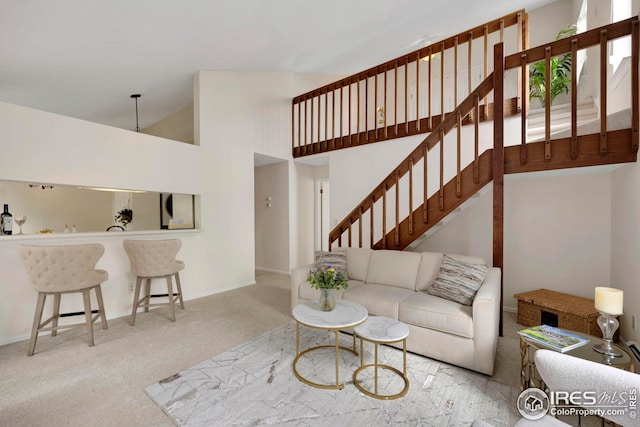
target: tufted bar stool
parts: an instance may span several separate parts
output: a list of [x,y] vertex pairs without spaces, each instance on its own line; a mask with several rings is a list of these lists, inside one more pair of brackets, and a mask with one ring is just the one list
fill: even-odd
[[[175,322],[175,304],[178,300],[181,309],[184,309],[184,305],[179,274],[185,267],[184,261],[176,260],[176,256],[182,245],[181,239],[168,239],[166,240],[123,240],[123,246],[129,258],[132,272],[136,275],[136,283],[130,324],[134,326],[138,307],[144,307],[146,313],[151,306],[169,306],[170,320]],[[151,294],[151,281],[154,277],[166,279],[168,294]],[[168,297],[168,302],[162,303],[150,303],[151,299],[156,297]],[[143,298],[139,298],[143,278],[145,282],[145,290]],[[174,276],[177,290],[174,294],[172,281]]]
[[[81,244],[79,245],[44,246],[21,246],[21,257],[25,268],[38,295],[28,352],[28,356],[32,356],[35,350],[38,333],[49,330],[54,338],[60,329],[68,329],[83,325],[83,323],[59,326],[58,321],[60,317],[79,315],[84,314],[90,347],[94,345],[93,325],[100,317],[103,330],[108,328],[100,285],[108,279],[108,273],[104,270],[94,268],[104,252],[104,246],[100,244]],[[60,314],[60,305],[61,295],[68,293],[82,293],[84,305],[84,312],[66,313]],[[46,320],[42,321],[45,302],[48,295],[53,295],[54,299],[52,316]],[[90,290],[95,292],[98,306],[98,310],[91,310]],[[45,327],[50,323],[51,327]]]

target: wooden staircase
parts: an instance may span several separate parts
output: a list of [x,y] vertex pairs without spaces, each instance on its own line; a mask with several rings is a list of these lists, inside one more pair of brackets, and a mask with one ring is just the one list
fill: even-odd
[[[330,91],[335,102],[337,84],[295,98],[292,113],[293,155],[297,157],[377,141],[380,135],[398,137],[428,129],[427,137],[329,233],[329,246],[353,246],[402,250],[419,238],[489,183],[493,184],[493,265],[503,269],[504,174],[508,174],[632,162],[637,160],[640,121],[638,67],[640,47],[638,16],[580,34],[505,56],[503,42],[494,44],[493,70],[453,111],[445,113],[442,103],[437,123],[431,115],[411,121],[407,105],[407,88],[408,62],[404,63],[405,80],[404,117],[395,120],[392,132],[386,122],[369,130],[369,121],[365,119],[364,133],[360,131],[360,99],[358,95],[356,133],[352,132],[350,110],[346,136],[336,132],[335,120],[328,117],[343,114],[329,108]],[[539,142],[528,142],[527,127],[528,65],[538,61],[545,61],[549,70],[552,57],[569,53],[575,65],[578,49],[599,48],[600,86],[598,110],[607,113],[607,46],[609,41],[631,34],[632,43],[629,124],[620,129],[609,129],[607,115],[601,113],[596,131],[578,135],[579,122],[576,69],[572,69],[570,106],[564,112],[570,122],[563,135],[552,137],[554,108],[544,108],[544,128]],[[520,139],[518,144],[505,146],[505,117],[514,111],[520,115],[520,135],[508,135],[509,142]],[[505,100],[505,73],[515,69],[518,76],[518,97]],[[492,147],[483,147],[480,141],[479,122],[493,121]],[[365,92],[371,76],[367,73],[355,79],[359,94],[362,78],[366,79]],[[364,114],[367,118],[370,107],[366,95],[364,103]],[[415,57],[417,75],[420,59],[424,55],[421,50]],[[347,79],[339,83],[348,85],[350,93],[353,79]],[[526,28],[526,21],[518,18],[518,28]],[[472,136],[462,131],[464,127],[473,129]],[[469,31],[467,41],[472,43],[474,31]],[[396,60],[394,70],[395,78],[399,75]],[[527,35],[523,32],[522,39],[526,45]],[[551,106],[548,94],[545,105]],[[485,25],[485,47],[488,32]],[[441,44],[441,52],[445,51],[445,43]],[[394,111],[398,111],[397,95]],[[304,122],[301,106],[304,102]],[[339,130],[344,129],[341,118]],[[306,117],[309,109],[312,119]],[[551,77],[547,74],[547,87]],[[517,16],[526,16],[522,11]]]
[[[504,56],[502,43],[495,43],[492,72],[453,111],[442,114],[442,107],[437,121],[430,117],[402,122],[397,120],[393,126],[378,126],[374,129],[342,136],[334,140],[330,137],[327,109],[315,119],[304,118],[304,123],[311,122],[311,137],[316,130],[318,141],[293,148],[294,156],[352,147],[358,144],[376,142],[376,134],[393,138],[407,135],[423,126],[431,130],[423,141],[329,233],[329,246],[356,246],[400,250],[404,249],[493,180],[494,192],[494,266],[502,267],[502,185],[504,174],[508,174],[631,162],[636,162],[638,146],[638,21],[636,17],[541,46]],[[571,101],[568,106],[545,109],[530,119],[540,123],[539,142],[528,142],[527,104],[520,101],[528,99],[528,64],[568,53],[575,56],[578,50],[600,46],[601,82],[599,111],[607,111],[606,67],[607,42],[628,35],[633,37],[629,127],[609,131],[606,116],[602,115],[597,131],[578,136],[578,124],[593,117],[592,113],[583,114],[578,104],[575,74],[572,80]],[[518,113],[521,123],[520,144],[504,147],[504,117]],[[505,84],[504,73],[512,69],[517,71],[519,97],[504,99]],[[493,147],[482,146],[479,125],[483,121],[493,121]],[[329,88],[324,88],[296,98],[293,105],[314,94],[321,97],[328,103]],[[311,101],[309,112],[319,113],[322,98]],[[564,128],[566,136],[552,138],[552,132]],[[326,130],[322,130],[320,116],[324,117]],[[558,125],[558,119],[563,119],[568,125]],[[509,142],[519,137],[509,134]],[[462,128],[472,128],[473,132],[464,132]],[[299,110],[293,117],[302,118]],[[527,16],[521,10],[516,16]],[[371,108],[364,102],[365,112]],[[472,30],[467,40],[472,40]]]

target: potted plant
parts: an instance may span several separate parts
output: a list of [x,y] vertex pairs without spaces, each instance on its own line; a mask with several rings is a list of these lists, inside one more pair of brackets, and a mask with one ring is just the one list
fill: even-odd
[[317,267],[310,271],[307,276],[307,280],[311,285],[312,287],[321,291],[319,302],[319,306],[322,311],[332,311],[335,307],[335,298],[332,291],[341,288],[346,289],[348,286],[346,274],[336,271],[332,266],[327,266],[325,267]]
[[[572,61],[571,54],[568,53],[560,56],[552,57],[550,61],[550,89],[549,87],[550,103],[552,104],[555,97],[562,93],[568,93],[571,80],[571,73]],[[547,88],[546,85],[546,61],[541,61],[530,65],[529,77],[530,95],[530,100],[534,99],[538,99],[543,107],[545,106]],[[574,36],[577,32],[577,25],[571,24],[560,31],[556,37],[556,40],[567,37]]]
[[126,229],[127,225],[132,221],[132,209],[126,208],[122,208],[115,216],[115,218],[116,222],[122,224],[122,226]]

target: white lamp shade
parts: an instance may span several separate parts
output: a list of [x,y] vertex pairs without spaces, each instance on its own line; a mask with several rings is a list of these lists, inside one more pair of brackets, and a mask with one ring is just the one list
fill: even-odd
[[614,288],[606,287],[595,287],[595,309],[601,312],[612,315],[619,315],[623,314],[623,291]]

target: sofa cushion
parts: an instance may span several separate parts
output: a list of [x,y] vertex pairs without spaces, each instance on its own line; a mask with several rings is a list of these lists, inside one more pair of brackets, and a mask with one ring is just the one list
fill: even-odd
[[385,316],[394,319],[398,319],[398,309],[400,302],[415,293],[415,291],[383,285],[366,283],[361,286],[345,290],[342,296],[344,300],[349,300],[360,304],[367,308],[369,315]]
[[366,280],[370,259],[370,255],[373,250],[364,248],[348,248],[347,253],[347,274],[349,278],[362,281]]
[[411,252],[387,250],[374,250],[371,254],[366,283],[391,286],[415,291],[416,279],[421,259],[421,254]]
[[347,263],[346,248],[337,248],[330,252],[320,251],[316,252],[315,257],[315,268],[325,269],[331,267],[337,271],[342,273],[347,274]]
[[460,336],[467,338],[473,338],[473,328],[472,307],[464,305],[421,292],[415,292],[410,296],[401,302],[399,308],[399,315],[398,320],[411,325],[435,330]]
[[471,305],[477,291],[481,285],[488,270],[488,266],[481,264],[475,264],[457,260],[443,253],[442,262],[439,272],[433,283],[426,291],[427,293],[452,301],[467,305]]
[[[416,281],[416,291],[424,291],[429,288],[439,273],[443,254],[439,252],[423,252]],[[448,254],[451,258],[462,261],[474,264],[485,264],[484,259],[480,257],[461,255]]]

